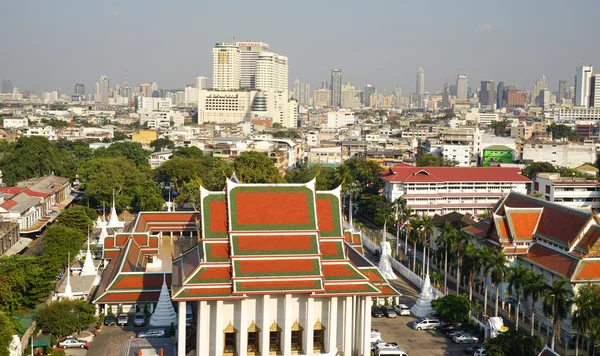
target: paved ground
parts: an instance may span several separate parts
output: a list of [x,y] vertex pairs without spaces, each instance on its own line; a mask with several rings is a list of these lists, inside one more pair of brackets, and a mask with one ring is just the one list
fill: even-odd
[[[140,332],[152,328],[148,326],[142,327],[133,327],[130,321],[130,325],[124,327],[120,326],[103,326],[91,343],[86,356],[117,356],[124,341],[135,337]],[[82,356],[86,354],[72,354],[75,356]]]

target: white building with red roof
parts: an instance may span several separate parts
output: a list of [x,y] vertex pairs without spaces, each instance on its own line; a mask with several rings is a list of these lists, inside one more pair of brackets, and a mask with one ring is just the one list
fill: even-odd
[[401,163],[381,172],[380,178],[384,180],[384,196],[389,201],[394,201],[402,196],[414,212],[432,216],[436,214],[441,215],[455,211],[462,213],[481,214],[494,206],[500,197],[514,191],[527,194],[527,184],[532,182],[527,178],[522,176],[519,168],[489,167],[417,167]]

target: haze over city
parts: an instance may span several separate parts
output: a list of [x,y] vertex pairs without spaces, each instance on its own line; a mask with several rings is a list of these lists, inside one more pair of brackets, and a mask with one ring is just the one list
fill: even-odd
[[474,88],[481,79],[490,79],[530,89],[541,74],[547,75],[549,88],[556,91],[559,79],[565,79],[572,87],[576,65],[600,63],[600,47],[594,45],[595,16],[600,9],[600,1],[585,0],[576,2],[540,1],[506,1],[502,2],[438,1],[417,2],[395,1],[308,1],[297,3],[275,1],[253,2],[209,2],[179,1],[175,5],[155,1],[109,2],[27,2],[11,1],[0,4],[0,27],[6,35],[2,41],[3,54],[0,58],[0,78],[9,78],[21,89],[31,89],[38,93],[59,88],[69,93],[75,83],[84,83],[90,89],[102,74],[107,75],[114,84],[123,83],[127,69],[129,83],[156,82],[163,88],[182,88],[200,75],[211,77],[211,49],[217,41],[262,41],[268,43],[272,50],[289,57],[290,87],[295,79],[311,82],[314,89],[330,77],[331,68],[343,69],[343,82],[349,81],[361,88],[370,83],[389,93],[399,85],[406,94],[415,90],[415,76],[419,66],[425,69],[425,91],[434,92],[442,90],[444,82],[454,83],[457,74],[467,74]]

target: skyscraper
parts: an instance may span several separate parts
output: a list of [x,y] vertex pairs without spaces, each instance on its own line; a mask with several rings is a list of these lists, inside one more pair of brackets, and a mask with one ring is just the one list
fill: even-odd
[[466,75],[458,75],[456,83],[457,92],[456,96],[457,100],[467,100],[468,98],[468,80]]
[[304,105],[308,105],[310,102],[310,83],[308,82],[301,82],[297,79],[294,83],[294,97],[298,100],[299,104]]
[[213,58],[212,83],[213,89],[220,90],[236,90],[240,88],[241,73],[240,58],[240,50],[236,43],[216,43],[213,49]]
[[202,76],[198,76],[196,79],[196,89],[200,90],[209,88],[209,78]]
[[547,89],[547,84],[545,75],[541,74],[543,75],[536,81],[532,90],[531,98],[531,102],[533,105],[540,106],[544,98],[540,97],[540,92],[545,89]]
[[591,92],[590,88],[591,86],[591,81],[593,70],[593,66],[589,65],[590,66],[580,66],[576,68],[575,83],[575,91],[574,96],[575,98],[574,105],[583,106],[589,106],[590,96]]
[[288,57],[271,52],[263,51],[257,54],[256,65],[255,88],[263,90],[271,89],[279,91],[288,91]]
[[493,108],[494,106],[496,98],[494,80],[483,80],[481,81],[480,104],[482,107],[487,106]]
[[240,86],[244,89],[252,89],[256,88],[256,61],[257,63],[259,52],[268,51],[269,45],[262,42],[236,42],[236,44],[239,48],[240,52]]
[[2,93],[5,93],[12,94],[13,89],[13,85],[11,80],[7,79],[4,79],[2,83]]
[[377,92],[375,87],[370,84],[369,84],[364,88],[363,101],[363,106],[368,107],[372,107],[373,105],[370,100],[372,94],[374,94]]
[[595,108],[600,108],[600,74],[594,74],[591,79],[590,90],[590,97],[589,106]]
[[497,109],[501,109],[505,107],[505,91],[504,82],[500,81],[497,88],[497,100],[496,98]]
[[74,94],[77,95],[85,95],[85,88],[84,84],[76,83],[74,87]]
[[565,80],[559,80],[559,90],[558,92],[559,96],[558,100],[559,104],[561,104],[563,99],[567,99],[568,97],[568,92],[567,81]]
[[109,80],[106,75],[102,75],[98,84],[98,93],[99,97],[96,101],[100,102],[102,104],[108,104],[109,86]]
[[331,106],[337,107],[341,107],[341,101],[342,79],[342,71],[339,69],[333,69],[331,72]]
[[424,85],[424,72],[423,68],[419,68],[418,70],[416,84],[416,94],[420,96],[424,95],[425,91]]

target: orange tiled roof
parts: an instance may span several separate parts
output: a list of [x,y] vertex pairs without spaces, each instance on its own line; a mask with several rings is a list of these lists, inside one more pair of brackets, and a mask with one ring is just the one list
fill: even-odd
[[574,269],[577,263],[577,260],[564,254],[544,246],[538,243],[534,243],[530,248],[526,255],[519,257],[525,260],[533,263],[548,270],[553,271],[558,274],[565,277],[570,276]]

